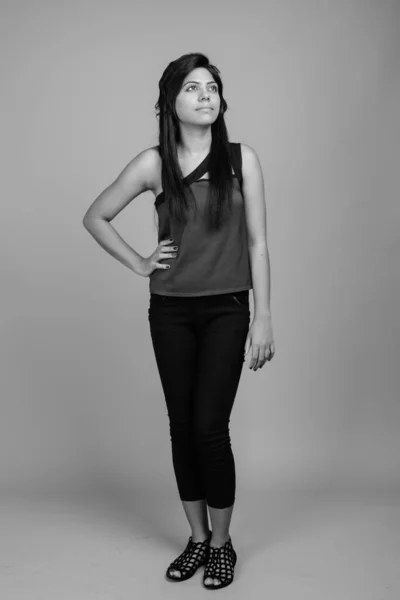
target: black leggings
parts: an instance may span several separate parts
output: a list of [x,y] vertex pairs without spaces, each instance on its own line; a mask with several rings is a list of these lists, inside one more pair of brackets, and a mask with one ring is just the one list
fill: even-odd
[[168,412],[173,465],[180,499],[186,501],[207,500],[207,504],[214,508],[226,508],[234,504],[236,483],[234,458],[232,453],[229,430],[229,421],[243,366],[245,344],[250,322],[249,290],[237,292],[195,297],[182,297],[151,294],[148,315],[154,351]]

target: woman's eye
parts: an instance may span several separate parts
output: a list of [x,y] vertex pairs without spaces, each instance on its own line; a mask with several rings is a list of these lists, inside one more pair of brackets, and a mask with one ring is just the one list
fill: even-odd
[[[218,87],[216,85],[212,85],[214,86],[211,86],[214,90],[216,92],[218,91]],[[186,89],[189,90],[194,87],[198,87],[197,86],[193,84],[191,85]]]

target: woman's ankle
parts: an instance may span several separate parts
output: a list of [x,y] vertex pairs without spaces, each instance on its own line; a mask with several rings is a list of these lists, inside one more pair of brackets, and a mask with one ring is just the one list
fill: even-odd
[[227,541],[231,540],[231,536],[228,532],[227,536],[220,536],[212,535],[211,539],[210,540],[210,545],[213,547],[220,547],[224,546]]
[[206,540],[210,538],[211,534],[211,530],[204,530],[202,531],[195,531],[197,532],[192,531],[191,538],[192,536],[192,541],[197,542],[201,542]]

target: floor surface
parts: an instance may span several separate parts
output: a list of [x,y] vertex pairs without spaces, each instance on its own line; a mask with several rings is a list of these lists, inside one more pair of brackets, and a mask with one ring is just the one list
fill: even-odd
[[[190,530],[178,497],[160,498],[160,494],[153,494],[151,499],[131,491],[103,497],[35,499],[27,497],[0,499],[0,599],[5,600],[99,600],[204,598],[210,592],[202,587],[202,566],[189,581],[174,583],[165,579],[164,574],[167,567],[186,545]],[[242,493],[236,501],[230,529],[233,545],[238,555],[234,581],[230,586],[214,593],[231,599],[248,597],[275,600],[397,600],[400,596],[400,501],[389,494],[342,494],[269,490]]]

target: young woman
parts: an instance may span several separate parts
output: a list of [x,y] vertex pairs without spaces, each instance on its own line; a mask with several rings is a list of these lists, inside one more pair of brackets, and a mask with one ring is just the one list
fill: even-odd
[[[193,576],[199,566],[205,565],[203,584],[211,590],[232,584],[237,557],[229,531],[235,496],[235,464],[230,442],[229,421],[246,354],[252,346],[252,355],[249,367],[255,371],[271,360],[275,352],[270,311],[270,267],[266,236],[266,214],[262,171],[256,152],[248,145],[229,142],[224,116],[227,109],[220,72],[203,54],[193,53],[182,56],[168,65],[159,82],[160,95],[156,106],[159,122],[159,145],[140,152],[122,171],[115,181],[98,196],[84,216],[84,226],[105,250],[138,275],[149,277],[150,299],[148,317],[153,347],[167,407],[172,450],[172,460],[179,494],[192,533],[185,549],[171,564],[165,575],[172,581],[183,581]],[[140,256],[121,238],[110,222],[131,201],[146,190],[153,191],[158,215],[158,246],[148,258]],[[254,316],[250,327],[249,292],[253,288]],[[209,527],[207,508],[210,514],[212,532]]]

